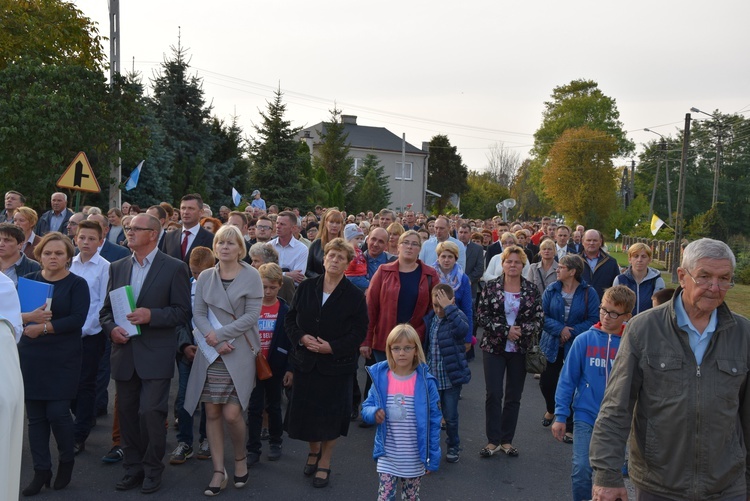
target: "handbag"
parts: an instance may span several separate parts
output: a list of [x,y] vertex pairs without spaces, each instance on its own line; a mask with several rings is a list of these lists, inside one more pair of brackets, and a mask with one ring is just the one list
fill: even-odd
[[242,337],[244,337],[249,346],[251,351],[255,356],[256,378],[259,380],[266,380],[271,378],[273,374],[269,364],[267,360],[263,354],[260,350],[256,352],[246,335]]
[[532,344],[525,354],[525,365],[527,373],[536,374],[540,374],[545,371],[547,364],[547,359],[540,347],[538,333],[534,333],[532,336]]

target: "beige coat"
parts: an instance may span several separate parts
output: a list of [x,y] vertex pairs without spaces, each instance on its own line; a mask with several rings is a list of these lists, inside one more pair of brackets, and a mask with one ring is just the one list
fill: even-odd
[[[241,262],[243,268],[225,292],[221,281],[218,264],[213,268],[204,271],[198,278],[193,309],[193,320],[196,326],[195,335],[205,335],[214,330],[208,319],[208,308],[212,311],[223,327],[215,331],[219,341],[233,340],[234,351],[221,357],[229,372],[237,392],[242,408],[246,410],[255,382],[255,358],[249,346],[248,341],[252,344],[256,354],[260,347],[258,320],[262,304],[263,290],[262,281],[257,271],[248,264]],[[206,380],[208,361],[198,349],[192,366],[185,397],[185,409],[192,414],[200,401],[200,397]]]

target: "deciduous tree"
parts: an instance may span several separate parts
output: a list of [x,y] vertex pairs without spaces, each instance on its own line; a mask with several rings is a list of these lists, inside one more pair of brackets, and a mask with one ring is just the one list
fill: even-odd
[[440,194],[442,198],[437,198],[434,203],[435,212],[443,213],[452,195],[461,195],[467,188],[468,169],[463,163],[461,155],[457,152],[457,148],[451,145],[447,135],[436,135],[430,140],[429,153],[428,189]]
[[497,214],[496,204],[509,197],[509,192],[508,188],[500,183],[488,172],[479,173],[475,171],[470,171],[467,180],[468,188],[461,198],[461,204],[460,209],[464,216],[470,218],[480,218],[485,219]]

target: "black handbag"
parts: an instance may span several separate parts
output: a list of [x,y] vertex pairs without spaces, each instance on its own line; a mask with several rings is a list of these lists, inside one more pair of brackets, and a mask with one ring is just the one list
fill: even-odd
[[545,355],[541,350],[539,342],[539,336],[537,332],[532,335],[532,344],[525,354],[525,365],[527,373],[536,374],[540,374],[545,371],[547,364],[547,359]]

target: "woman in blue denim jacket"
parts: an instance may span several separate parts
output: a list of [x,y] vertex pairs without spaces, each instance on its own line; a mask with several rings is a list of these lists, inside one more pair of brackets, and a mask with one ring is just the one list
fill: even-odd
[[[577,335],[588,330],[599,318],[599,298],[595,289],[580,279],[585,266],[583,260],[579,255],[569,254],[560,259],[557,271],[557,281],[549,286],[545,291],[542,298],[544,314],[544,325],[540,345],[548,361],[547,367],[540,377],[540,388],[545,400],[546,411],[541,424],[546,427],[551,425],[554,420],[555,394],[564,359]],[[571,418],[567,424],[564,442],[572,443],[573,422]]]

